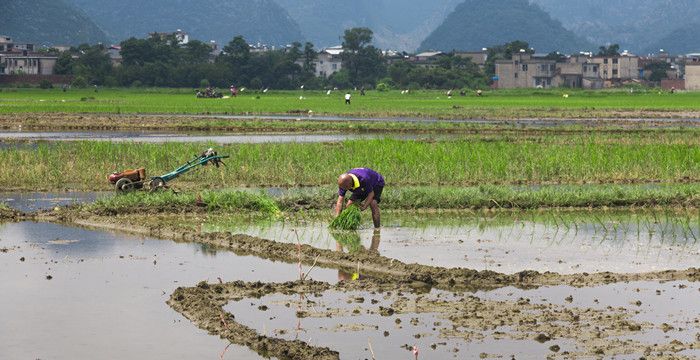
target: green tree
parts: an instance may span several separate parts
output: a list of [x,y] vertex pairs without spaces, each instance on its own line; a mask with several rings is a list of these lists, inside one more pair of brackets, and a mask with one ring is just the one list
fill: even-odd
[[73,54],[69,51],[59,54],[58,58],[54,67],[54,73],[60,75],[69,75],[73,73],[73,67],[75,63],[73,59]]
[[341,56],[343,61],[343,68],[347,69],[350,83],[355,86],[362,86],[366,84],[374,84],[378,78],[383,77],[386,71],[386,66],[382,54],[380,50],[371,45],[373,33],[369,28],[353,28],[345,31],[343,43],[343,52]]
[[112,75],[112,67],[111,60],[104,46],[100,45],[97,45],[82,49],[74,67],[74,73],[87,79],[89,83],[100,85],[102,85],[106,77]]
[[607,46],[600,46],[599,49],[597,56],[609,57],[613,57],[620,56],[619,50],[620,48],[621,47],[617,44],[613,44],[606,47]]
[[650,71],[651,73],[649,80],[651,81],[658,82],[662,80],[667,78],[667,71],[671,69],[671,65],[664,61],[655,61],[645,65],[644,70],[646,71]]
[[303,68],[303,72],[311,74],[315,74],[316,69],[315,68],[315,61],[317,57],[317,53],[314,48],[313,44],[307,41],[304,46],[303,55],[304,59]]
[[185,63],[194,64],[200,64],[205,63],[209,61],[212,49],[210,45],[201,41],[193,40],[186,43],[182,49],[183,54],[182,59]]

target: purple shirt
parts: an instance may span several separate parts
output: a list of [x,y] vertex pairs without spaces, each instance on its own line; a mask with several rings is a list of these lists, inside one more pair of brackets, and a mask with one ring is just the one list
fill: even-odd
[[[357,189],[349,190],[359,197],[366,197],[377,187],[382,187],[386,184],[381,174],[369,168],[354,168],[346,173],[354,175],[359,179],[360,186]],[[339,188],[338,195],[344,197],[346,194],[346,190]]]

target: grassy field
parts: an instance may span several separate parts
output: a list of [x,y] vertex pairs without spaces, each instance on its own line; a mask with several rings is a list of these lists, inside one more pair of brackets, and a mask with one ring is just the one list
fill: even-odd
[[344,105],[342,91],[336,91],[329,95],[322,91],[272,91],[267,93],[245,92],[237,98],[225,99],[196,99],[191,89],[103,89],[98,92],[88,89],[63,92],[59,89],[44,90],[38,89],[4,89],[0,92],[0,114],[33,113],[100,113],[123,114],[296,114],[305,115],[309,113],[366,117],[385,116],[389,117],[480,118],[544,118],[645,117],[684,116],[689,112],[700,112],[700,92],[693,92],[672,94],[655,90],[639,90],[632,92],[625,90],[588,91],[571,89],[539,90],[535,89],[486,91],[482,97],[471,96],[447,98],[444,93],[436,91],[418,91],[403,95],[398,91],[381,92],[371,91],[365,96],[354,95],[352,106]]
[[[488,185],[618,183],[686,183],[700,180],[700,137],[695,129],[684,132],[650,132],[626,134],[582,134],[524,137],[484,137],[476,135],[447,141],[357,140],[338,143],[323,143],[237,144],[217,147],[220,153],[230,155],[226,166],[219,169],[211,167],[201,168],[176,180],[173,184],[180,188],[222,188],[242,186],[262,187],[267,186],[322,186],[334,183],[339,174],[353,167],[371,167],[385,175],[389,186],[463,186]],[[208,144],[175,143],[153,144],[90,142],[70,143],[43,143],[0,151],[0,183],[7,189],[56,190],[63,189],[86,190],[110,190],[105,178],[110,172],[144,166],[151,177],[171,171],[206,148]]]
[[[453,209],[535,209],[545,207],[556,208],[647,207],[654,206],[692,208],[700,207],[700,185],[694,184],[680,185],[661,185],[653,187],[642,185],[547,186],[535,188],[515,188],[504,186],[454,187],[403,187],[387,189],[383,197],[382,209],[391,210]],[[292,212],[300,210],[327,210],[328,215],[336,195],[332,187],[301,190],[293,190],[286,194],[273,197],[263,193],[230,190],[177,193],[165,191],[155,193],[139,192],[105,198],[86,206],[85,210],[102,215],[141,213],[179,213],[197,211],[216,213],[236,213],[249,211],[266,216],[276,216],[281,211]]]

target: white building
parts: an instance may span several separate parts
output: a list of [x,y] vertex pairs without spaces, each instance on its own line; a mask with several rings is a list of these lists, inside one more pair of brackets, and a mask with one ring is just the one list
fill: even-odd
[[[343,52],[342,46],[336,46],[323,49],[317,54],[317,58],[314,62],[315,70],[315,76],[326,78],[342,69],[342,60],[341,55]],[[296,64],[303,65],[303,59],[299,59]]]

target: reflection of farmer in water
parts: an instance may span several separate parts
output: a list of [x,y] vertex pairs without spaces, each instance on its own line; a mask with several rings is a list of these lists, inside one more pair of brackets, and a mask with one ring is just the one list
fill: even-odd
[[[331,232],[331,234],[336,241],[336,251],[343,252],[346,248],[350,253],[362,249],[360,236],[358,232],[336,231],[338,232]],[[338,281],[347,281],[361,279],[359,267],[355,272],[349,273],[340,269],[338,271]],[[381,234],[380,229],[375,229],[372,237],[372,241],[368,252],[379,254],[378,250],[381,239]]]
[[335,209],[335,216],[339,216],[343,208],[343,202],[348,190],[353,193],[347,203],[347,207],[356,202],[359,202],[359,207],[363,212],[367,207],[371,208],[374,227],[379,229],[380,225],[380,214],[379,205],[383,189],[385,182],[383,176],[374,170],[367,168],[355,168],[339,176],[338,181],[339,190],[338,191],[338,198]]

